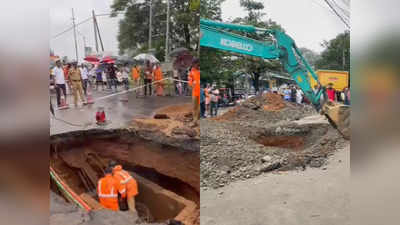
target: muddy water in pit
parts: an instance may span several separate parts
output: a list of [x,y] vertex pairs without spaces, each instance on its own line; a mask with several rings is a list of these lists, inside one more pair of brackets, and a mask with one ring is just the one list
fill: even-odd
[[306,139],[302,136],[260,136],[255,140],[259,143],[265,146],[279,147],[289,149],[297,150],[301,150],[304,146],[304,139]]
[[[59,175],[75,192],[91,202],[97,202],[96,189],[97,180],[101,178],[104,170],[110,160],[114,160],[122,164],[125,169],[131,172],[133,177],[139,182],[139,194],[137,198],[139,215],[144,219],[150,222],[160,222],[180,216],[193,213],[193,208],[198,208],[199,202],[199,151],[188,151],[142,139],[133,135],[110,134],[104,136],[98,133],[90,138],[77,136],[71,137],[67,135],[64,141],[60,136],[51,146],[51,159],[50,164]],[[193,217],[197,215],[188,215]]]

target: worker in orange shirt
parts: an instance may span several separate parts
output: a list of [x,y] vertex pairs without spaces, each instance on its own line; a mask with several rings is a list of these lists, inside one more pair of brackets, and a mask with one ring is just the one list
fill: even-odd
[[126,191],[125,186],[121,185],[120,184],[119,180],[112,175],[112,168],[108,167],[105,171],[105,176],[98,181],[97,192],[99,200],[99,201],[104,208],[112,210],[117,211],[119,210],[118,199],[118,194],[119,192],[121,196],[126,196]]
[[200,118],[200,64],[199,59],[194,59],[192,64],[192,68],[188,76],[189,85],[192,87],[192,91],[193,111],[193,121],[194,125],[197,125],[198,121]]
[[129,210],[136,214],[135,200],[134,198],[138,193],[138,186],[136,181],[127,171],[123,170],[121,165],[117,164],[115,161],[111,161],[109,164],[112,169],[113,167],[113,177],[117,179],[120,185],[124,187],[126,190],[126,195],[124,196],[127,200]]
[[138,88],[140,85],[140,79],[141,67],[140,69],[139,65],[134,65],[136,66],[132,67],[132,72],[131,72],[133,83],[133,88],[135,88],[135,92],[136,98],[138,97],[138,90],[136,88]]
[[161,80],[163,79],[163,75],[160,64],[158,63],[157,62],[154,72],[154,80],[160,82],[155,83],[156,89],[156,95],[159,96],[163,96],[163,82]]

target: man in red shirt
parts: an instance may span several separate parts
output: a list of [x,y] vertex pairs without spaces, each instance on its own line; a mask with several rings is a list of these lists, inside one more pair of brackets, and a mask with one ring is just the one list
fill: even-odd
[[329,83],[327,88],[326,91],[329,100],[334,102],[336,99],[336,92],[334,88],[333,90],[333,84],[331,83]]

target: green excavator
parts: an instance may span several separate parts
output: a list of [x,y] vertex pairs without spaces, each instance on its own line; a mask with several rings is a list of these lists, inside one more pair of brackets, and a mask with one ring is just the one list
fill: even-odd
[[[302,90],[307,99],[312,103],[316,110],[327,117],[329,121],[346,139],[350,139],[350,107],[339,103],[327,101],[326,91],[326,87],[321,85],[316,74],[303,56],[292,38],[283,32],[273,29],[265,29],[247,25],[241,25],[201,19],[200,22],[200,46],[208,47],[222,50],[261,58],[271,60],[279,60],[285,69],[291,76],[297,84]],[[261,34],[269,38],[263,41],[252,39],[231,32],[238,31],[251,34]],[[317,81],[319,88],[314,92],[311,86],[308,73]],[[321,101],[321,96],[324,96],[323,101]]]

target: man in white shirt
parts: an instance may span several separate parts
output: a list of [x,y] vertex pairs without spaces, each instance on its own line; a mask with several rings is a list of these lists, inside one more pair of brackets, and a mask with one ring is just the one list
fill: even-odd
[[301,104],[303,99],[303,94],[302,90],[298,87],[295,89],[297,89],[296,92],[296,102],[299,104]]
[[126,90],[129,90],[129,71],[130,71],[127,64],[125,64],[122,68],[122,81],[124,85]]
[[61,100],[60,102],[61,95],[61,91],[63,92],[62,94],[64,95],[65,103],[67,98],[66,91],[66,86],[63,68],[62,68],[60,59],[59,61],[56,61],[56,67],[53,68],[52,74],[54,77],[54,82],[56,87],[57,101],[57,106],[60,107],[61,107]]
[[87,92],[88,78],[88,71],[85,65],[81,64],[79,69],[80,69],[82,80],[82,84],[84,91],[85,96],[87,96]]

